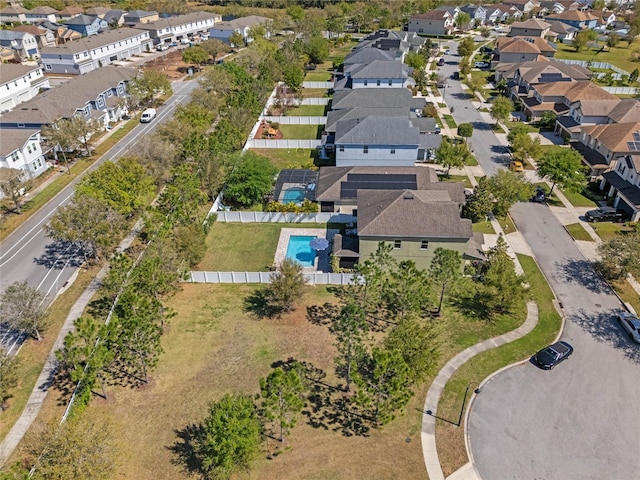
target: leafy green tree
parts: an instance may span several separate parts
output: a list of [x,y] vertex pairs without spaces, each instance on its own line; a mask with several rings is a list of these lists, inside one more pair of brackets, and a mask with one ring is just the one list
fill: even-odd
[[464,138],[465,140],[471,137],[473,134],[474,129],[473,124],[469,123],[463,123],[458,125],[458,135]]
[[48,318],[46,314],[46,307],[45,303],[46,295],[34,287],[30,286],[26,281],[18,281],[9,285],[0,296],[0,317],[14,329],[23,331],[37,340],[41,341],[41,333],[45,330],[48,325]]
[[11,391],[18,385],[18,377],[17,373],[18,361],[17,357],[7,355],[0,351],[0,412],[5,410],[7,400],[13,397]]
[[456,20],[456,24],[461,30],[465,30],[465,31],[469,29],[471,22],[471,17],[468,13],[464,12],[460,12],[457,17]]
[[472,37],[465,37],[459,42],[458,47],[458,54],[462,57],[470,57],[473,52],[474,52],[475,48],[475,43]]
[[617,33],[613,32],[609,32],[607,37],[607,41],[606,43],[609,48],[612,48],[617,46],[621,40],[620,37]]
[[76,197],[71,203],[60,208],[45,228],[48,236],[57,241],[74,243],[80,246],[85,257],[90,259],[103,260],[107,255],[117,244],[126,226],[123,216],[102,201],[92,197],[81,198]]
[[229,42],[232,48],[236,48],[240,47],[245,46],[245,42],[244,38],[241,33],[237,32],[234,32],[229,38]]
[[506,79],[502,78],[495,86],[497,91],[501,96],[507,96],[509,88]]
[[448,138],[444,138],[435,153],[436,159],[436,163],[447,168],[447,174],[448,176],[451,168],[462,168],[468,160],[471,154],[466,144],[453,144]]
[[601,258],[598,265],[603,274],[609,279],[615,280],[625,278],[630,274],[637,278],[640,278],[640,255],[638,255],[638,245],[640,245],[640,230],[637,226],[633,231],[617,235],[602,242],[598,247],[598,252]]
[[386,279],[385,284],[384,294],[386,305],[393,323],[398,322],[410,317],[423,316],[428,310],[432,303],[431,296],[432,292],[430,281],[424,270],[417,269],[413,261],[402,261],[392,265]]
[[5,198],[9,199],[13,205],[13,212],[17,214],[21,214],[21,207],[23,203],[23,196],[21,190],[29,184],[25,180],[24,170],[19,169],[7,169],[7,176],[2,180],[0,180],[0,190]]
[[629,76],[629,82],[632,83],[636,82],[637,81],[639,76],[640,76],[640,69],[636,68],[631,72],[631,73]]
[[488,179],[485,175],[478,180],[478,185],[474,187],[474,190],[471,196],[467,199],[464,209],[464,213],[466,217],[471,219],[474,223],[477,222],[485,221],[493,211],[494,206],[494,202]]
[[425,57],[415,52],[410,52],[406,54],[404,61],[405,64],[417,70],[423,70],[426,65]]
[[294,64],[290,64],[283,67],[283,80],[288,87],[294,92],[299,92],[302,86],[304,79],[304,72],[300,66]]
[[219,40],[215,39],[209,39],[202,42],[200,46],[207,54],[215,60],[219,54],[224,54],[231,52],[230,46]]
[[587,185],[587,179],[585,173],[585,167],[582,161],[582,156],[574,150],[570,149],[564,149],[560,150],[555,150],[545,153],[540,159],[538,163],[537,173],[542,178],[548,179],[552,182],[551,193],[557,184],[562,188],[571,191],[579,192]]
[[364,353],[364,342],[368,329],[368,323],[366,322],[365,313],[360,306],[353,303],[349,303],[341,309],[340,315],[332,318],[330,330],[336,337],[336,347],[341,356],[336,359],[338,366],[344,370],[346,383],[346,392],[350,391],[352,376],[352,372],[358,360]]
[[385,349],[398,351],[404,360],[408,368],[408,373],[411,383],[417,384],[425,380],[428,375],[432,373],[437,364],[440,357],[440,353],[437,345],[436,336],[432,325],[422,322],[415,318],[406,318],[400,322],[390,331],[384,342]]
[[508,211],[515,203],[526,200],[530,197],[532,190],[531,184],[524,179],[520,174],[507,170],[499,170],[495,175],[489,178],[488,182],[489,188],[494,199],[494,204],[493,213],[497,216],[506,218]]
[[485,79],[481,77],[470,76],[465,79],[465,83],[471,92],[473,98],[475,98],[475,94],[482,91],[486,83]]
[[434,255],[430,267],[430,275],[435,283],[440,287],[440,293],[438,305],[436,313],[440,314],[447,289],[453,285],[461,278],[462,274],[461,268],[462,264],[462,258],[459,252],[447,249],[438,248],[434,251]]
[[42,426],[31,436],[27,446],[30,454],[37,459],[34,473],[32,477],[37,480],[82,478],[89,480],[106,480],[114,477],[116,461],[119,452],[115,440],[117,436],[111,423],[97,420],[91,416],[80,416],[76,418],[72,418],[60,425],[55,423]]
[[268,158],[256,154],[251,152],[246,152],[241,156],[239,161],[235,166],[228,176],[225,191],[225,197],[232,201],[244,206],[249,206],[262,201],[264,196],[270,192],[273,184],[273,180],[277,170]]
[[504,122],[509,120],[514,109],[514,105],[512,101],[506,97],[498,96],[493,100],[492,107],[490,113],[491,117],[495,119],[497,125],[500,121]]
[[210,404],[207,417],[195,428],[194,437],[190,441],[189,448],[175,448],[179,453],[186,470],[199,473],[205,480],[227,480],[236,474],[248,471],[253,460],[258,456],[262,427],[252,400],[249,396],[240,394],[227,394],[218,401]]
[[191,46],[182,51],[182,58],[185,63],[189,63],[199,65],[201,65],[207,62],[210,56],[206,50],[199,46]]
[[295,302],[301,298],[304,292],[305,281],[302,272],[302,267],[298,262],[286,259],[280,265],[278,271],[271,275],[271,282],[268,287],[264,290],[264,299],[269,311],[273,314],[279,315],[284,312],[288,312],[293,310],[295,306]]
[[573,46],[577,53],[581,51],[591,42],[597,39],[597,31],[590,29],[582,30],[576,34],[573,40]]
[[167,77],[160,72],[149,69],[143,71],[130,81],[128,87],[128,93],[136,99],[140,105],[145,106],[152,105],[155,95],[172,95],[172,90],[171,85]]
[[537,137],[532,137],[525,125],[518,125],[511,129],[508,135],[513,158],[519,161],[524,162],[531,158],[536,159],[540,156],[541,152],[540,139]]
[[43,139],[53,148],[57,158],[58,151],[62,156],[62,158],[67,169],[68,174],[70,174],[70,166],[67,154],[72,152],[78,146],[79,140],[73,137],[71,130],[65,125],[70,121],[66,119],[62,119],[57,122],[55,126],[47,126],[43,127],[42,134]]
[[413,394],[410,388],[411,383],[409,369],[400,352],[396,350],[391,350],[375,347],[370,354],[361,359],[354,379],[358,387],[355,402],[369,411],[376,425],[383,425],[394,419],[397,411],[404,408]]
[[546,129],[551,130],[555,127],[557,118],[557,114],[552,111],[544,111],[538,123],[541,127]]
[[329,56],[329,45],[327,39],[321,36],[313,36],[306,42],[305,47],[305,53],[308,55],[310,63],[319,64],[325,61]]
[[296,362],[288,365],[284,368],[280,367],[276,368],[265,378],[260,379],[260,393],[262,400],[262,408],[267,419],[273,422],[278,426],[280,433],[280,442],[284,443],[286,434],[295,426],[297,416],[302,410],[305,404],[304,395],[307,390],[304,379],[304,371],[302,365]]

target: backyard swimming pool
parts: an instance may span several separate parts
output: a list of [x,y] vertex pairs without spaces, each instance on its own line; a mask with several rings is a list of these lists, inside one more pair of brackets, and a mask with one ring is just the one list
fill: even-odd
[[304,201],[305,195],[305,189],[300,187],[292,187],[285,190],[283,197],[282,203],[286,204],[287,203],[300,203]]
[[304,267],[313,267],[317,252],[310,247],[310,242],[318,237],[315,236],[297,236],[293,235],[290,236],[286,253],[286,258],[298,262]]

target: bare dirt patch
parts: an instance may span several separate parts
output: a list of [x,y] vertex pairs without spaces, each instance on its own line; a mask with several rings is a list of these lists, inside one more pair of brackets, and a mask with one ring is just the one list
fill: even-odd
[[172,50],[147,62],[145,62],[143,68],[158,71],[166,75],[171,80],[176,80],[184,77],[190,67],[194,65],[186,63],[182,60],[182,53],[178,50]]

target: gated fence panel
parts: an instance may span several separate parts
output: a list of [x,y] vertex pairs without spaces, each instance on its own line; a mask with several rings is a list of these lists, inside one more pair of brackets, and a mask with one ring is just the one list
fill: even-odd
[[318,139],[314,140],[276,139],[252,139],[247,141],[245,147],[248,149],[254,148],[271,149],[314,149],[321,146],[321,140]]
[[246,223],[339,223],[343,224],[356,222],[356,218],[352,215],[339,213],[326,212],[312,213],[301,213],[301,214],[277,212],[258,212],[236,211],[217,211],[217,221],[225,223],[229,222]]
[[[228,272],[206,271],[191,271],[188,282],[195,283],[224,284],[267,284],[271,282],[272,272]],[[315,272],[303,274],[306,283],[312,285],[347,285],[351,283],[353,278],[353,274],[339,273],[331,273]]]
[[303,88],[312,88],[333,89],[334,87],[334,82],[330,81],[326,82],[316,81],[307,81],[303,82]]
[[269,122],[276,122],[282,125],[325,125],[327,121],[327,117],[323,116],[267,116],[263,119]]

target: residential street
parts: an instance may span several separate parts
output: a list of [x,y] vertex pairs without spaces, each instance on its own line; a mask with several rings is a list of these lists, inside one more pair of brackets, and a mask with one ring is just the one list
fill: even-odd
[[512,208],[512,216],[532,249],[539,264],[564,307],[566,323],[562,338],[574,346],[575,351],[571,358],[551,371],[544,371],[528,363],[506,370],[485,386],[473,405],[468,424],[470,445],[476,466],[483,480],[575,478],[584,479],[614,478],[618,480],[635,479],[640,468],[640,457],[628,454],[629,447],[637,445],[640,428],[640,417],[632,413],[640,393],[640,384],[637,380],[640,351],[613,319],[613,313],[623,307],[617,298],[602,281],[548,208],[542,205],[522,203]]
[[[45,206],[0,244],[0,268],[2,272],[0,279],[0,291],[4,291],[7,286],[17,281],[25,281],[47,294],[47,301],[52,301],[83,261],[75,246],[54,244],[46,235],[44,228],[59,207],[69,202],[73,194],[74,188],[80,178],[78,178],[64,189]],[[170,117],[177,106],[186,102],[191,92],[197,85],[197,80],[173,83],[174,94],[158,111],[158,116],[153,122],[146,124],[139,124],[101,158],[93,164],[89,171],[96,169],[102,162],[118,158],[127,152],[130,147],[158,126],[162,122]],[[10,332],[0,332],[0,345],[8,350],[14,347],[16,337]]]

